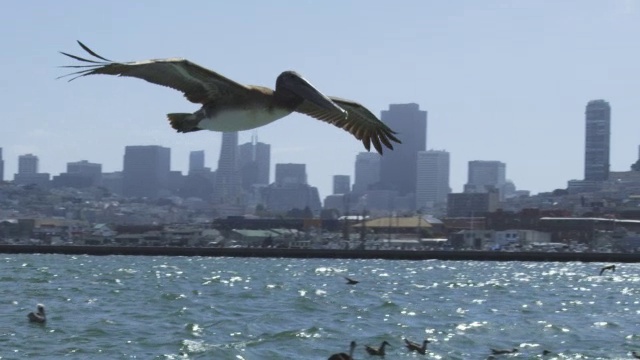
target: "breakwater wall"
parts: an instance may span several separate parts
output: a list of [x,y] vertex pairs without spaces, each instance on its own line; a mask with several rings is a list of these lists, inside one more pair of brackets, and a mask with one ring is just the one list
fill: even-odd
[[110,255],[155,256],[192,256],[215,257],[251,257],[274,258],[315,258],[370,259],[405,260],[432,260],[430,259],[461,261],[517,261],[562,262],[572,261],[589,262],[606,262],[627,263],[640,262],[640,254],[622,253],[552,252],[509,252],[487,251],[421,251],[399,250],[341,250],[319,249],[285,249],[263,248],[216,248],[194,247],[151,247],[117,246],[32,245],[0,245],[0,253],[7,254],[53,254],[105,256]]

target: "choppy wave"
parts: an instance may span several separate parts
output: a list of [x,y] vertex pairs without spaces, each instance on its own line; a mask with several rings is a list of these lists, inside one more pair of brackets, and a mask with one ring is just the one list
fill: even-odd
[[[518,354],[503,356],[524,359],[629,359],[633,350],[640,350],[640,330],[637,325],[640,312],[640,265],[620,264],[614,272],[598,276],[600,263],[557,263],[280,259],[276,259],[34,255],[16,255],[0,258],[0,291],[3,307],[0,329],[0,358],[126,359],[326,359],[332,353],[347,351],[350,340],[357,340],[356,358],[367,358],[362,345],[378,346],[385,339],[392,344],[387,350],[387,359],[415,358],[440,359],[487,359],[491,348],[519,348]],[[44,326],[27,323],[26,315],[38,303],[45,303],[49,321]],[[403,345],[404,337],[420,343],[423,338],[431,341],[426,357],[408,352]],[[345,284],[344,275],[358,279],[360,283],[352,286]],[[552,353],[543,357],[543,349]]]

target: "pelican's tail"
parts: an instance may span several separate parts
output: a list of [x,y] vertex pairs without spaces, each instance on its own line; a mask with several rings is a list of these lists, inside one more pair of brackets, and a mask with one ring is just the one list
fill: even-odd
[[178,132],[184,133],[203,130],[197,127],[200,120],[193,114],[187,113],[171,113],[166,115],[167,116],[171,126]]

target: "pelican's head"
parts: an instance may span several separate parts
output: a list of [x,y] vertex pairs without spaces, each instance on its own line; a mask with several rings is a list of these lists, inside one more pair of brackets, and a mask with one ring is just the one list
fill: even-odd
[[45,312],[45,308],[43,304],[37,304],[36,309],[37,307],[37,312],[41,314],[44,314]]
[[333,112],[342,113],[346,118],[347,112],[318,90],[310,83],[300,75],[294,71],[285,71],[279,75],[276,81],[276,91],[286,96],[292,96],[292,95],[300,100],[306,100],[318,106],[323,109]]

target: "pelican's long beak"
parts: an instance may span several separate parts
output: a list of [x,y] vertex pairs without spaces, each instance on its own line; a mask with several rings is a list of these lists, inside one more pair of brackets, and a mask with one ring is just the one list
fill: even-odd
[[326,96],[319,91],[310,83],[300,75],[296,74],[295,75],[287,77],[286,81],[283,85],[290,90],[290,91],[324,109],[333,112],[337,112],[343,114],[346,118],[347,112]]

